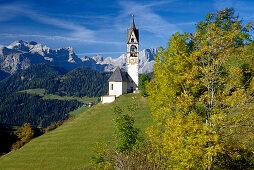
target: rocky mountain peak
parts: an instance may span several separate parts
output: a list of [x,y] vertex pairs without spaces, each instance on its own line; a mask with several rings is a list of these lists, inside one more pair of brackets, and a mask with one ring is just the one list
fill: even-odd
[[100,55],[96,55],[91,58],[95,61],[95,62],[99,64],[103,62],[103,57]]
[[24,51],[28,51],[30,49],[26,47],[28,46],[25,46],[24,41],[20,40],[16,41],[15,41],[8,46],[7,47],[7,48],[12,49],[20,50]]
[[[55,49],[51,49],[45,45],[43,45],[34,41],[25,41],[19,40],[12,43],[6,47],[0,47],[0,70],[12,74],[19,70],[24,69],[28,67],[32,64],[45,63],[52,65],[57,65],[65,68],[69,70],[82,66],[87,66],[94,69],[102,71],[114,71],[117,66],[121,66],[121,69],[126,70],[126,54],[123,54],[117,58],[108,57],[104,59],[101,55],[96,55],[91,58],[87,57],[79,58],[75,53],[73,47],[67,47]],[[139,52],[139,73],[147,73],[152,72],[153,64],[155,63],[154,58],[157,52],[157,49],[150,48],[152,49],[146,49]]]

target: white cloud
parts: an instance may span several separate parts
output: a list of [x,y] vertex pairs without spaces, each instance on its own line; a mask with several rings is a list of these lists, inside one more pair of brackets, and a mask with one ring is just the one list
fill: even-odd
[[[55,30],[55,27],[60,28],[61,32],[57,32],[57,34],[53,34],[49,32],[40,32],[40,29],[29,32],[34,27],[28,25],[27,31],[23,29],[18,33],[13,33],[2,35],[6,37],[18,38],[22,39],[22,37],[29,39],[29,37],[57,41],[70,41],[74,43],[95,44],[110,44],[114,46],[121,46],[125,45],[124,42],[116,42],[115,40],[119,41],[126,37],[126,28],[130,26],[131,22],[131,13],[134,12],[135,16],[135,21],[137,25],[141,30],[143,36],[145,31],[146,32],[150,33],[150,37],[154,35],[160,39],[167,39],[172,34],[178,31],[181,32],[180,26],[191,24],[189,23],[183,23],[173,24],[168,22],[161,16],[155,12],[155,7],[159,7],[176,1],[174,0],[166,0],[162,1],[155,1],[143,4],[137,1],[136,2],[130,1],[123,1],[119,2],[119,7],[121,10],[115,18],[115,14],[111,14],[100,16],[85,16],[66,13],[67,14],[44,14],[40,11],[34,9],[31,5],[29,6],[22,4],[11,4],[4,6],[0,6],[0,20],[11,20],[16,17],[24,17],[29,18],[39,23],[46,25],[50,25],[49,29]],[[89,29],[81,23],[79,18],[94,18],[94,22],[90,23],[86,23],[86,25],[97,26],[97,29]]]
[[38,38],[50,40],[69,41],[75,41],[83,43],[96,44],[109,44],[118,45],[122,45],[122,42],[103,41],[97,40],[88,39],[84,39],[76,37],[64,36],[53,36],[49,35],[33,34],[15,34],[5,33],[1,33],[0,35],[1,37],[10,38],[25,38],[23,37],[32,38]]
[[158,5],[162,5],[166,3],[170,3],[174,1],[162,1],[154,2],[143,4],[131,1],[123,1],[119,3],[122,10],[117,18],[116,22],[116,25],[119,27],[123,30],[126,30],[122,28],[127,25],[125,24],[129,22],[128,27],[130,23],[130,17],[133,12],[135,15],[135,20],[137,24],[141,26],[143,31],[144,30],[154,34],[159,37],[163,37],[167,36],[168,37],[169,35],[178,31],[180,32],[181,31],[179,27],[177,25],[170,23],[165,20],[159,15],[154,12],[153,8]]
[[35,11],[24,5],[14,4],[16,5],[10,4],[12,5],[8,5],[2,6],[0,8],[1,13],[0,21],[10,20],[18,16],[25,16],[37,22],[49,25],[55,26],[59,28],[66,29],[70,31],[69,36],[76,38],[85,39],[95,39],[94,31],[86,28],[86,27],[76,24],[70,21],[66,21],[61,19],[54,18],[38,13],[40,12]]

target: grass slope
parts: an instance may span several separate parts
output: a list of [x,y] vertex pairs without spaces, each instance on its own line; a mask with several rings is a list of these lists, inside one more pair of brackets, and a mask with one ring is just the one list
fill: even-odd
[[77,117],[73,120],[71,120],[60,127],[33,140],[20,149],[10,153],[0,158],[0,169],[64,169],[89,168],[89,164],[90,158],[93,154],[94,147],[96,142],[109,141],[112,137],[114,130],[114,126],[112,120],[114,117],[112,109],[116,104],[122,108],[127,108],[125,107],[132,99],[136,95],[139,108],[137,112],[134,116],[136,121],[135,125],[143,130],[153,123],[150,115],[150,111],[147,104],[147,100],[139,95],[131,94],[120,96],[114,103],[106,104],[98,104]]

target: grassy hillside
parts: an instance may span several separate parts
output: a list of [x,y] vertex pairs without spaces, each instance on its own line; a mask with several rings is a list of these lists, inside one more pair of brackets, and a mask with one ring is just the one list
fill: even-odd
[[91,108],[73,120],[71,120],[60,127],[33,140],[29,143],[19,150],[10,153],[0,158],[0,169],[64,169],[85,168],[89,167],[90,158],[93,154],[93,150],[96,142],[109,141],[112,137],[114,129],[112,120],[114,117],[112,110],[115,104],[123,108],[131,101],[133,96],[137,96],[138,110],[135,116],[134,114],[136,127],[143,129],[152,124],[152,120],[150,115],[150,111],[147,104],[147,100],[139,95],[131,94],[120,96],[114,103],[106,104],[102,104],[100,103]]

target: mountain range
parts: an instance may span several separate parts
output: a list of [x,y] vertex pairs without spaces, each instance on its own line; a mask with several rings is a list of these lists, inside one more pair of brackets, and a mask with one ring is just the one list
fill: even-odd
[[[80,58],[76,55],[72,47],[67,47],[55,49],[51,49],[45,45],[32,41],[26,41],[18,40],[5,47],[3,46],[0,47],[0,69],[2,77],[9,75],[2,72],[13,74],[19,70],[22,70],[27,68],[33,64],[44,63],[51,65],[56,65],[64,68],[70,70],[82,66],[87,66],[91,68],[96,70],[109,72],[114,71],[117,66],[121,66],[122,70],[126,70],[126,54],[123,54],[119,57],[114,59],[110,57],[103,59],[103,56],[98,55],[91,57],[87,57],[87,56]],[[154,57],[157,53],[157,49],[153,48],[149,49],[146,49],[139,52],[139,74],[152,72],[154,62]]]

